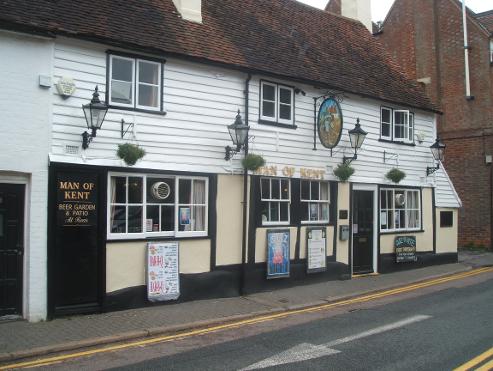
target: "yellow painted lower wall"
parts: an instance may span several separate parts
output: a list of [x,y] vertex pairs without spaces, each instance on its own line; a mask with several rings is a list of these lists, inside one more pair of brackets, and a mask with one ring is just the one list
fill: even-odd
[[[137,242],[115,242],[107,243],[106,248],[106,292],[111,292],[129,287],[140,286],[146,284],[146,251],[147,241],[139,241]],[[210,240],[206,239],[200,240],[189,240],[179,241],[180,251],[179,261],[180,269],[180,273],[188,274],[197,273],[201,273],[210,271],[210,261],[211,247]]]
[[428,252],[433,251],[433,213],[432,192],[432,188],[422,188],[422,203],[423,213],[422,228],[425,232],[406,232],[395,234],[381,234],[380,241],[380,254],[394,253],[394,241],[397,236],[416,236],[416,252]]
[[218,175],[218,181],[217,204],[217,223],[216,246],[216,265],[241,264],[242,233],[243,221],[243,176],[233,175]]
[[295,250],[297,234],[297,227],[289,227],[281,228],[283,227],[275,228],[276,227],[269,228],[257,228],[256,231],[255,259],[255,262],[258,263],[266,262],[267,260],[266,230],[271,229],[290,229],[290,259],[295,259]]
[[[349,225],[349,219],[339,219],[339,210],[347,210],[349,215],[350,206],[349,201],[350,188],[349,183],[343,183],[339,182],[338,185],[338,211],[337,209],[338,226],[345,225]],[[336,251],[336,261],[346,264],[349,264],[349,241],[341,241],[338,237]]]
[[[457,252],[458,244],[458,210],[456,209],[440,208],[439,210],[437,207],[436,212],[437,229],[436,242],[436,253],[453,253]],[[440,228],[440,211],[453,211],[453,226]]]

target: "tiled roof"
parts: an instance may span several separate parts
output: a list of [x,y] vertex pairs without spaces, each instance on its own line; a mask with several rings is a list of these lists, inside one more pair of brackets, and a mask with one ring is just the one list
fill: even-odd
[[203,24],[181,20],[171,0],[100,0],[96,2],[87,0],[0,0],[0,28],[49,32],[55,34],[97,41],[110,45],[173,55],[190,57],[205,61],[210,61],[256,72],[262,72],[379,99],[404,105],[433,111],[437,110],[417,83],[407,79],[401,70],[361,23],[290,0],[202,0]]
[[493,34],[493,10],[492,10],[485,12],[481,13],[477,13],[476,16],[477,20],[491,33]]

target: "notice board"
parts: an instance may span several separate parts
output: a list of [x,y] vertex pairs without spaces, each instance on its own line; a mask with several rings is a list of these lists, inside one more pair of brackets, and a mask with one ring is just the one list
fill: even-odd
[[307,273],[311,273],[322,272],[326,270],[326,257],[327,253],[326,246],[326,232],[325,228],[315,227],[308,227],[307,230]]
[[171,242],[167,243],[147,243],[147,282],[148,300],[153,302],[175,300],[179,298],[180,294],[179,269],[179,242]]

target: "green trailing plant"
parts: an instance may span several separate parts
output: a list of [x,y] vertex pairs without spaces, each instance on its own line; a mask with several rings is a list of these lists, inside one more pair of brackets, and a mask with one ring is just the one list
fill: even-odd
[[245,169],[252,171],[254,171],[261,167],[265,165],[265,160],[261,155],[253,154],[249,154],[242,160],[242,164]]
[[144,157],[146,153],[144,149],[136,145],[128,143],[118,145],[117,156],[123,160],[127,165],[132,166],[140,159]]
[[393,169],[389,170],[385,176],[386,176],[386,178],[393,182],[398,184],[398,183],[406,177],[406,173],[396,168],[391,168]]
[[334,170],[334,174],[340,181],[345,182],[353,175],[355,171],[353,167],[351,167],[349,163],[345,162],[346,163],[339,164]]

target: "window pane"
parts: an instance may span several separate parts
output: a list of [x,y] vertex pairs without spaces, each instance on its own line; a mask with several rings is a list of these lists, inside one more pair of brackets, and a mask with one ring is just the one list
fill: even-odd
[[279,221],[279,202],[270,202],[270,221],[275,221],[273,222]]
[[391,111],[386,109],[382,109],[381,113],[382,115],[382,122],[386,123],[390,123],[391,117]]
[[301,219],[304,221],[309,221],[309,203],[305,202],[302,202],[301,205]]
[[110,202],[113,203],[125,203],[126,201],[126,178],[124,177],[111,177],[111,198]]
[[146,197],[148,203],[174,203],[175,197],[174,186],[175,188],[175,180],[172,178],[147,178],[147,193]]
[[179,203],[184,204],[190,204],[191,202],[191,180],[189,179],[180,179],[179,182]]
[[321,211],[321,219],[327,221],[329,220],[329,205],[327,204],[322,204],[320,205]]
[[196,204],[204,204],[206,203],[205,198],[205,181],[203,180],[194,180],[193,183],[193,203]]
[[261,198],[264,199],[270,199],[270,183],[269,179],[265,178],[261,179]]
[[281,202],[280,205],[280,221],[286,221],[286,223],[289,219],[289,204],[286,202]]
[[121,59],[116,57],[112,57],[112,79],[114,79],[128,82],[132,82],[133,68],[133,61],[124,59]]
[[159,227],[159,206],[155,205],[157,206],[147,206],[146,225],[146,232],[156,232],[160,230]]
[[116,81],[112,80],[111,85],[111,101],[117,103],[128,104],[132,104],[132,83]]
[[381,191],[380,197],[381,209],[383,209],[387,208],[387,192],[385,191]]
[[264,101],[262,105],[262,115],[264,116],[271,117],[275,117],[275,103],[271,102],[268,102]]
[[156,86],[152,86],[139,84],[138,104],[142,106],[146,106],[155,108],[159,107],[159,88]]
[[110,218],[111,222],[110,221],[111,227],[111,233],[126,233],[126,207],[124,206],[112,206],[111,209],[111,214]]
[[174,231],[175,227],[175,207],[173,206],[162,206],[161,209],[161,231]]
[[311,200],[319,200],[319,182],[314,181],[312,182],[311,183]]
[[128,180],[129,187],[128,192],[128,203],[142,203],[143,197],[143,179],[139,177],[129,177]]
[[128,233],[141,233],[142,231],[142,206],[129,206],[128,209]]
[[280,105],[279,117],[282,119],[287,120],[291,120],[291,106],[284,105]]
[[151,63],[143,61],[139,61],[138,63],[139,67],[139,82],[149,83],[150,84],[159,85],[159,65],[154,63]]
[[289,180],[281,180],[281,193],[282,199],[288,200],[289,198]]
[[320,186],[321,187],[320,190],[321,195],[320,199],[323,200],[329,200],[329,183],[321,183]]
[[289,89],[280,88],[279,90],[280,92],[280,103],[284,103],[290,105],[291,105],[291,90]]
[[280,199],[280,183],[279,179],[271,179],[272,195],[272,199]]
[[304,200],[308,200],[310,199],[309,188],[309,181],[301,181],[301,199]]
[[398,209],[403,209],[405,205],[405,202],[404,191],[396,191],[395,194],[395,208]]
[[270,221],[269,220],[269,202],[261,202],[261,218],[262,222]]
[[395,138],[398,139],[403,139],[404,137],[404,128],[401,126],[396,126],[395,129]]
[[390,137],[390,124],[382,123],[382,134],[381,132],[382,137]]
[[205,206],[194,206],[192,212],[193,217],[193,221],[192,226],[194,231],[205,231],[205,216],[206,218],[205,210],[206,210]]
[[263,95],[263,100],[275,101],[275,92],[276,88],[273,86],[264,84],[262,85]]
[[314,203],[310,203],[309,211],[310,215],[310,221],[318,221],[319,219],[318,208],[318,204]]

